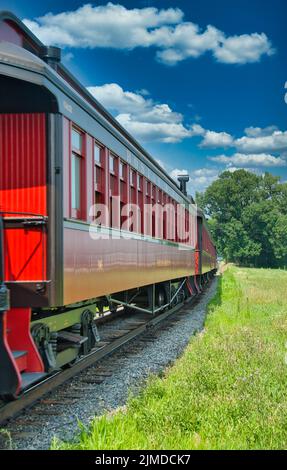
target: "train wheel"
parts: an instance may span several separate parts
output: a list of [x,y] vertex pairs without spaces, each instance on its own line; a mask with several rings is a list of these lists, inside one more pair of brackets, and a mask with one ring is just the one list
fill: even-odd
[[156,307],[159,308],[163,307],[167,302],[166,298],[166,294],[164,288],[160,288],[156,290],[156,297],[155,299]]

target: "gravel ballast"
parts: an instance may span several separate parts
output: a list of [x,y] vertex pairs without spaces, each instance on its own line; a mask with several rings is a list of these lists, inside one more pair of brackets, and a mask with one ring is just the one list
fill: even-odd
[[[159,374],[180,356],[193,335],[203,330],[207,309],[207,305],[216,293],[218,278],[216,277],[211,283],[197,304],[186,308],[186,315],[181,315],[179,320],[155,333],[156,339],[148,339],[136,340],[124,346],[116,353],[105,359],[99,364],[83,372],[68,383],[63,385],[49,396],[10,424],[5,429],[11,433],[13,448],[32,450],[49,449],[53,436],[63,440],[73,440],[79,431],[78,420],[84,425],[88,425],[95,415],[100,415],[107,411],[112,411],[125,405],[130,392],[136,393],[138,387],[142,385],[150,374]],[[101,383],[94,382],[95,371],[100,376],[101,369],[105,377]]]

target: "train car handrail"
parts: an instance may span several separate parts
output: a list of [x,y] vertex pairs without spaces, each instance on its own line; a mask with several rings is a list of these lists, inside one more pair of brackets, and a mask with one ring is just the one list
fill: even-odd
[[5,274],[4,251],[4,229],[3,218],[0,213],[0,313],[1,313],[5,312],[10,309],[10,298],[9,291],[5,283]]

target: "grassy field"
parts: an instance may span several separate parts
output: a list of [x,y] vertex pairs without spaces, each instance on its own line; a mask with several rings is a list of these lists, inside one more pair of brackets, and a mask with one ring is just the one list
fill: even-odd
[[89,430],[83,430],[74,443],[53,443],[53,448],[78,449],[264,449],[287,449],[287,400],[286,385],[287,363],[287,272],[274,270],[239,269],[231,266],[220,279],[218,293],[210,305],[205,331],[192,339],[183,356],[160,378],[153,376],[139,397],[130,399],[125,409],[93,420]]

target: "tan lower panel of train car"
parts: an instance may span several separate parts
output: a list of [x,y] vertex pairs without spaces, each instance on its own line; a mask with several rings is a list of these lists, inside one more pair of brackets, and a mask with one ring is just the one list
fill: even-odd
[[[82,300],[122,291],[136,287],[194,274],[194,249],[179,249],[177,245],[148,240],[144,241],[139,238],[133,239],[101,239],[93,240],[84,224],[65,222],[64,235],[64,304],[70,304]],[[85,226],[84,230],[79,228]]]

